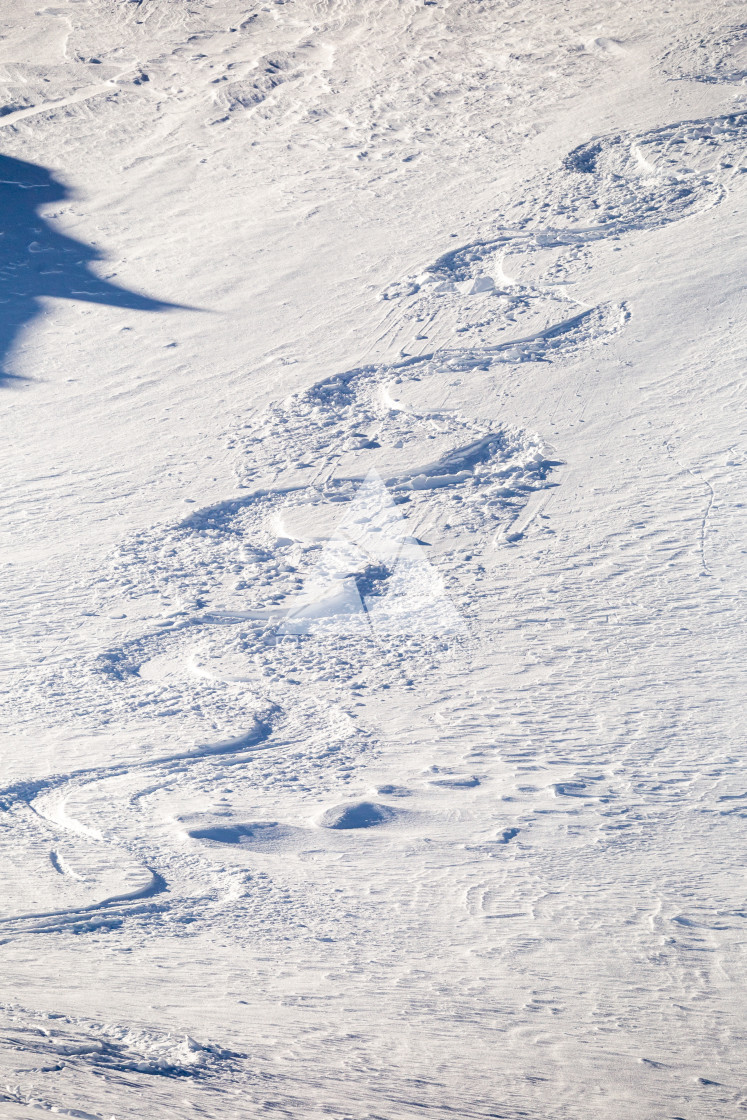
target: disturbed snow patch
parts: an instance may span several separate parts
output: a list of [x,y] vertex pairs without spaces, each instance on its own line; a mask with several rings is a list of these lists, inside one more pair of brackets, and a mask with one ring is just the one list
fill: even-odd
[[700,35],[692,36],[664,54],[664,62],[667,72],[679,79],[713,84],[718,83],[728,83],[743,84],[747,79],[747,24],[742,24],[728,29],[714,39],[705,39]]
[[480,237],[440,255],[427,269],[388,286],[381,298],[394,303],[391,332],[414,363],[431,363],[430,348],[451,346],[458,337],[460,351],[438,349],[439,360],[458,362],[461,369],[488,367],[493,363],[553,360],[604,341],[623,326],[630,314],[625,304],[603,303],[590,307],[573,298],[571,285],[588,266],[588,248],[595,243],[661,227],[697,214],[724,200],[730,178],[745,168],[744,152],[747,139],[747,111],[678,122],[638,133],[618,133],[593,137],[571,150],[558,167],[525,183],[511,206]]
[[58,1062],[96,1071],[129,1072],[158,1077],[201,1079],[215,1075],[225,1063],[234,1064],[246,1056],[211,1044],[200,1044],[188,1035],[179,1037],[167,1033],[72,1018],[64,1015],[22,1013],[16,1010],[6,1010],[3,1017],[3,1044],[21,1055],[35,1055],[41,1063]]

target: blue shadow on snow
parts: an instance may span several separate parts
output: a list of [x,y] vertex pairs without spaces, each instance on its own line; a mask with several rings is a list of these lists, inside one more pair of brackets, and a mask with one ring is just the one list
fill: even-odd
[[70,197],[69,191],[45,168],[39,165],[0,155],[0,387],[19,378],[6,370],[5,361],[19,333],[40,311],[42,297],[77,300],[142,311],[162,311],[182,306],[149,298],[101,279],[90,270],[90,263],[104,258],[95,248],[58,233],[38,212],[43,204],[60,202]]

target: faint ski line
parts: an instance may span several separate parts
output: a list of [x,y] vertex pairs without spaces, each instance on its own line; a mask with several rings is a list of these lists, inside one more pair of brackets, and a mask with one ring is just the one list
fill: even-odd
[[117,84],[118,77],[93,86],[85,87],[76,93],[69,96],[12,112],[0,119],[0,128],[15,124],[18,121],[50,111],[87,100],[106,92],[111,91],[119,92],[120,88]]
[[695,472],[689,471],[694,477],[700,478],[709,491],[709,498],[702,518],[700,538],[701,560],[704,574],[711,576],[712,573],[707,563],[705,555],[705,546],[707,531],[707,520],[715,500],[715,492],[710,482],[701,475]]
[[694,471],[690,468],[685,466],[678,460],[669,444],[665,444],[667,451],[680,468],[704,484],[708,491],[709,495],[705,510],[701,520],[699,543],[702,569],[702,575],[712,576],[712,572],[708,565],[705,554],[705,547],[707,532],[707,521],[715,500],[715,492],[711,484],[701,473]]

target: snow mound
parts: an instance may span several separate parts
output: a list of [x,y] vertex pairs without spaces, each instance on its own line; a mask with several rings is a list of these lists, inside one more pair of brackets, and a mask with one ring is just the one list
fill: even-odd
[[393,822],[403,811],[381,803],[363,801],[354,803],[336,806],[325,811],[319,820],[321,827],[337,830],[366,829]]

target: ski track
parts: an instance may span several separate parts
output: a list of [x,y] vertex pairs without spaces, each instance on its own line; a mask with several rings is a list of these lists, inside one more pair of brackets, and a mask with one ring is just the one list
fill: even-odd
[[[575,468],[540,434],[494,420],[495,398],[480,413],[462,404],[463,385],[491,387],[530,364],[570,366],[636,323],[632,301],[583,303],[570,292],[574,281],[593,278],[596,252],[705,215],[728,200],[747,150],[747,113],[737,111],[592,137],[526,184],[496,221],[380,293],[387,360],[370,360],[319,380],[235,424],[225,441],[236,467],[236,492],[177,521],[128,535],[109,556],[96,588],[97,610],[148,605],[107,648],[93,651],[49,617],[35,624],[36,658],[31,668],[23,657],[28,603],[20,591],[10,612],[19,652],[7,656],[9,675],[22,665],[30,694],[56,696],[58,724],[78,710],[108,725],[127,712],[177,719],[186,706],[215,731],[192,749],[129,741],[122,759],[17,781],[0,790],[0,824],[45,879],[42,893],[73,898],[57,909],[23,905],[35,892],[22,869],[0,921],[0,944],[35,934],[96,936],[128,927],[183,938],[221,912],[234,942],[271,947],[295,921],[305,943],[340,943],[339,969],[356,976],[365,1012],[376,1016],[378,993],[390,985],[403,994],[415,1027],[427,1020],[440,1043],[454,1029],[447,1002],[479,1045],[470,997],[505,1004],[512,1046],[566,1013],[564,979],[583,989],[590,956],[601,962],[611,989],[624,1001],[603,905],[626,887],[632,900],[620,937],[645,926],[659,946],[634,961],[643,985],[667,965],[670,1014],[707,999],[712,982],[701,959],[714,954],[735,983],[746,914],[732,905],[735,864],[710,867],[708,837],[731,838],[744,813],[743,793],[732,793],[717,711],[696,706],[692,719],[695,753],[684,752],[671,713],[657,707],[652,682],[634,677],[647,640],[634,572],[623,597],[615,541],[604,541],[587,565],[606,566],[610,605],[589,606],[581,573],[562,607],[555,591],[571,578],[561,561],[548,560],[543,587],[519,582],[484,610],[508,652],[502,665],[519,698],[508,736],[498,745],[493,732],[507,686],[470,695],[464,684],[480,655],[474,640],[477,613],[459,589],[468,571],[476,587],[513,547],[550,533],[545,514]],[[277,1108],[284,1115],[344,1115],[345,1082],[371,1055],[352,1036],[350,1059],[322,1082],[309,1057],[275,1087],[270,1060],[172,1034],[6,1005],[0,1009],[1,1044],[78,1093],[82,1073],[146,1078],[153,1107],[174,1109],[169,1083],[182,1080],[217,1117],[238,1107]],[[417,635],[383,645],[367,633],[283,640],[278,628],[312,578],[320,550],[373,469],[413,541],[427,549],[468,629],[461,637]],[[210,87],[210,128],[250,116],[264,133],[302,118],[294,103],[329,79],[335,48],[289,30],[287,48],[234,60],[235,72],[208,77],[199,43],[227,32],[213,28],[193,35],[186,46],[124,72],[147,98],[146,71],[178,77],[188,57]],[[503,1107],[473,1084],[471,1100],[451,1091],[449,1058],[432,1067],[412,1039],[413,1075],[378,1070],[359,1105],[366,1115],[523,1116],[563,1116],[567,1100],[543,1101],[541,1083],[565,1061],[562,1047],[525,1075],[526,1085]],[[713,1117],[740,1115],[746,1102],[736,1079],[711,1078],[706,1059],[688,1050],[683,1064],[703,1073],[684,1090],[671,1046],[655,1047],[662,1018],[648,1028],[631,1079],[660,1078],[661,1096]],[[390,936],[417,944],[423,914],[460,913],[454,944],[479,967],[464,981],[442,947],[426,944],[402,965],[393,945],[376,945],[368,977],[357,970],[356,931],[374,929],[383,892],[395,917]],[[704,603],[720,610],[717,564],[706,555],[717,492],[701,464],[688,466],[668,443],[669,460],[707,491],[695,553],[707,590],[692,589],[674,606],[661,643],[674,648]],[[693,41],[664,56],[671,75],[708,84],[743,82],[744,27],[708,44]],[[5,1082],[0,1103],[92,1119],[116,1114],[117,1096],[101,1077],[101,1097],[65,1111],[54,1091]],[[641,722],[603,740],[594,701],[619,685],[639,694]],[[689,562],[680,541],[653,526],[645,508],[639,520],[654,584],[664,584],[667,565]],[[613,1011],[595,993],[584,1006],[585,1026],[605,1036],[645,1013],[634,997]],[[340,865],[366,885],[371,853],[398,846],[427,870],[416,879],[404,862],[356,892],[336,874]],[[58,100],[17,109],[0,120],[0,128],[98,97],[123,80],[121,75]],[[546,666],[532,653],[510,664],[511,643],[529,620],[559,635]],[[385,696],[391,686],[407,696],[435,681],[440,687],[416,705],[412,725],[403,730]],[[354,105],[349,146],[362,159],[374,158],[379,135]],[[678,892],[677,846],[699,832],[704,839],[682,896]],[[542,954],[562,934],[576,945],[553,989]],[[564,697],[554,683],[584,653],[594,668],[584,686]],[[350,572],[373,595],[384,595],[393,572],[373,566]],[[652,851],[659,878],[636,896],[639,846]],[[516,989],[503,994],[484,974],[495,961],[509,962]],[[177,27],[180,14],[138,3],[141,19]],[[428,954],[444,954],[437,999],[429,1003]],[[288,989],[283,1006],[304,1009],[325,997]],[[71,589],[69,613],[90,608],[86,587]],[[301,792],[315,811],[291,817],[289,795]],[[57,595],[41,574],[27,601]],[[689,492],[671,524],[693,525]],[[666,814],[667,798],[688,797],[675,823]],[[326,1025],[320,1045],[335,1050],[342,1032]],[[626,630],[599,636],[617,611]],[[731,1029],[715,1011],[706,1021],[713,1033]],[[600,37],[595,50],[616,55],[617,40]],[[329,1097],[308,1113],[310,1085]],[[492,804],[490,829],[474,806]],[[582,853],[588,882],[573,882]],[[378,106],[387,119],[396,90]],[[478,1076],[494,1060],[477,1054]],[[432,92],[428,75],[415,103]],[[556,930],[547,947],[537,930]]]
[[[207,758],[216,756],[239,755],[241,761],[247,761],[245,752],[261,748],[271,732],[271,720],[276,713],[270,711],[263,720],[255,718],[252,730],[237,738],[151,759],[134,767],[130,764],[82,769],[67,775],[59,775],[34,783],[22,783],[0,791],[0,808],[8,814],[15,806],[26,806],[33,815],[57,832],[85,837],[89,842],[85,848],[68,839],[64,849],[72,855],[76,872],[68,863],[68,857],[61,858],[59,850],[50,850],[50,862],[58,874],[71,876],[80,882],[90,884],[103,880],[105,897],[81,906],[0,917],[0,936],[32,930],[47,932],[71,926],[77,932],[121,924],[122,915],[128,913],[118,905],[126,901],[143,899],[168,889],[166,880],[143,864],[133,863],[131,854],[106,841],[102,834],[67,814],[66,801],[72,792],[120,775],[131,779],[133,772],[140,774],[156,771],[174,773]],[[91,917],[105,910],[106,916],[98,922]],[[117,914],[110,913],[113,906],[119,907]]]

